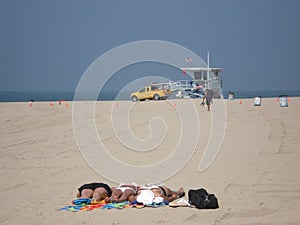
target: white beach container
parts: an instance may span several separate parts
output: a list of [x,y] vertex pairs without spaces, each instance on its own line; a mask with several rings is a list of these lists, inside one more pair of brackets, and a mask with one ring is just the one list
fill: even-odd
[[254,99],[254,106],[261,106],[261,96],[256,96]]
[[229,92],[228,97],[229,100],[234,100],[234,92]]
[[279,102],[281,107],[288,107],[288,96],[286,95],[279,95]]

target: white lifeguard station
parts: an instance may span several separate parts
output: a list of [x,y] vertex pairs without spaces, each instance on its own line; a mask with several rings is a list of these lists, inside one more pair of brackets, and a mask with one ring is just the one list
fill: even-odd
[[197,86],[203,86],[203,89],[209,89],[213,90],[214,94],[214,98],[223,98],[222,89],[222,79],[221,74],[222,68],[210,68],[209,65],[209,54],[208,52],[207,67],[184,67],[180,69],[182,70],[193,74],[193,79]]
[[221,74],[222,68],[210,68],[192,67],[184,67],[186,68],[181,68],[182,70],[193,73],[194,77],[194,82],[195,82],[197,86],[202,86],[204,90],[209,89],[213,90],[214,94],[214,98],[222,98],[222,81]]
[[[221,74],[222,68],[209,68],[209,54],[208,52],[207,59],[207,67],[186,67],[180,68],[184,73],[188,73],[192,75],[192,80],[183,80],[171,81],[168,83],[154,83],[157,85],[167,85],[173,93],[180,92],[175,97],[183,98],[192,96],[195,97],[204,97],[204,90],[208,89],[212,90],[214,94],[213,95],[214,98],[223,98],[222,87],[222,79]],[[186,92],[193,92],[193,94],[188,96]]]

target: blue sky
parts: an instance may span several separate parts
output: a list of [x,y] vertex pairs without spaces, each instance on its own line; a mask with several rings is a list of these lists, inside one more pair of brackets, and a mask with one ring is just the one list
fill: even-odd
[[63,90],[70,91],[75,90],[78,83],[84,72],[93,61],[109,50],[125,43],[142,40],[158,40],[174,42],[190,49],[206,61],[206,55],[209,50],[211,57],[211,67],[223,67],[223,90],[300,90],[300,73],[298,68],[300,57],[300,1],[294,0],[253,0],[249,1],[235,0],[155,1],[80,1],[6,0],[0,0],[0,91],[15,90]]

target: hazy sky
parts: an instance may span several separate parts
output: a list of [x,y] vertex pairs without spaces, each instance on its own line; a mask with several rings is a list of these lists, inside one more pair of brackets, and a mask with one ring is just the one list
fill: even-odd
[[84,72],[92,62],[107,51],[118,46],[129,42],[143,40],[160,40],[173,42],[190,49],[206,61],[206,55],[209,50],[211,57],[210,63],[212,67],[223,67],[223,90],[300,90],[300,73],[299,69],[300,51],[300,1],[296,0],[229,0],[185,1],[181,0],[159,1],[94,1],[34,0],[0,0],[0,90],[74,90]]

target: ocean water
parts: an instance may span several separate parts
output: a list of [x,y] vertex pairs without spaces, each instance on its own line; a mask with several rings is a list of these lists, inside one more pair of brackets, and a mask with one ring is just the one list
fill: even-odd
[[[72,101],[74,98],[75,91],[0,91],[0,102],[18,102],[39,101],[57,101],[61,100]],[[300,97],[300,90],[275,90],[273,91],[234,91],[234,98],[253,98],[256,96],[260,96],[263,98],[268,98],[277,97],[280,95],[287,95],[291,97]],[[104,91],[99,94],[97,100],[101,101],[124,100],[130,100],[130,93],[118,93],[118,91]],[[224,98],[228,98],[229,91],[223,91]],[[87,98],[82,100],[95,100]]]
[[[39,101],[57,101],[62,100],[69,101],[73,101],[75,92],[73,91],[0,91],[0,102],[18,102]],[[107,101],[111,100],[115,100],[119,92],[115,91],[108,91],[106,92],[101,92],[97,99],[98,100]],[[130,98],[130,93],[120,96],[118,96],[118,99],[122,100],[126,100]],[[89,98],[91,97],[87,97],[81,100],[95,100],[91,98]]]
[[[280,95],[286,95],[290,97],[299,97],[300,95],[300,90],[261,90],[259,91],[232,91],[230,92],[234,92],[234,98],[242,99],[247,98],[253,98],[257,96],[261,96],[263,98],[274,98],[279,96]],[[228,95],[229,91],[223,91],[224,98],[228,99]]]

